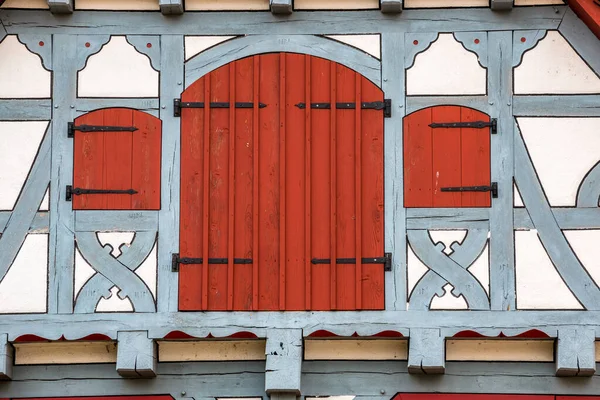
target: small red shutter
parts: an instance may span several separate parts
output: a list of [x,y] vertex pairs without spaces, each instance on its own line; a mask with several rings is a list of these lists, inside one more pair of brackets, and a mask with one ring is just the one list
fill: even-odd
[[490,121],[489,115],[466,107],[452,106],[437,106],[420,110],[409,115],[404,120],[404,164],[405,196],[404,203],[407,208],[428,207],[491,207],[491,196],[489,192],[441,192],[442,187],[490,186],[490,128],[479,129],[475,128],[433,128],[429,125],[434,123]]
[[[182,108],[180,258],[202,259],[202,263],[180,265],[179,310],[341,310],[382,309],[384,305],[384,265],[359,262],[364,257],[383,257],[383,110],[361,109],[361,102],[383,102],[383,94],[373,83],[346,67],[326,60],[306,55],[280,53],[254,56],[230,63],[200,78],[183,93],[182,102],[204,102],[205,108]],[[312,109],[310,103],[350,102],[358,106],[353,109]],[[207,108],[212,103],[229,103],[230,108]],[[335,263],[340,258],[358,259],[355,264]],[[236,103],[254,103],[250,108],[233,108]],[[313,259],[330,260],[324,263],[313,263]]]
[[74,165],[73,188],[109,190],[136,190],[136,194],[82,194],[73,196],[73,210],[158,210],[160,206],[160,165],[161,143],[161,120],[151,115],[140,111],[124,108],[113,108],[94,111],[77,118],[74,122],[75,127],[83,125],[98,126],[125,127],[136,128],[134,132],[126,131],[86,132],[74,131]]

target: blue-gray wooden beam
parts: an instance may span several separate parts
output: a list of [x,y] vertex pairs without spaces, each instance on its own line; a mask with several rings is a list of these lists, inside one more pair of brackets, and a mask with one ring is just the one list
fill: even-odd
[[567,329],[559,329],[556,347],[556,376],[593,376],[596,370],[595,349],[595,330],[583,327]]
[[513,0],[491,0],[491,4],[490,5],[492,10],[502,11],[511,10],[513,7]]
[[291,396],[295,396],[300,395],[301,385],[301,371],[303,355],[303,335],[301,329],[273,329],[267,331],[266,352],[266,360],[265,389],[268,394],[274,394],[285,395],[284,398]]
[[129,378],[150,378],[156,376],[157,354],[156,345],[154,341],[148,337],[148,331],[119,331],[117,337],[118,342],[117,347],[117,360],[116,367],[117,371],[121,376]]
[[401,0],[380,0],[380,4],[381,12],[386,13],[398,13],[402,12],[403,6],[403,1]]
[[292,0],[270,0],[270,8],[272,13],[275,14],[280,14],[284,15],[287,14],[291,14],[293,11],[293,7]]
[[408,362],[408,372],[415,374],[443,374],[445,371],[445,339],[439,329],[423,329],[417,328],[410,330]]
[[8,341],[8,334],[2,333],[0,336],[0,380],[8,380],[12,379],[12,375],[13,359],[14,351],[12,345]]
[[66,14],[73,13],[74,9],[74,0],[48,0],[48,5],[51,12],[55,14]]
[[184,10],[183,0],[159,0],[159,4],[162,14],[167,15],[178,15],[183,14]]

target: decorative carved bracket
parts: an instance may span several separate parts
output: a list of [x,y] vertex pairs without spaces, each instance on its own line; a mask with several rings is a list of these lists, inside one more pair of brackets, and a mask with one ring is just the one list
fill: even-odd
[[148,337],[148,331],[120,331],[118,334],[118,344],[116,369],[121,376],[129,378],[150,378],[156,376],[157,354],[156,345],[154,341]]
[[303,355],[302,334],[302,329],[272,329],[267,332],[266,357],[265,389],[268,394],[276,393],[279,395],[300,395],[301,383],[301,371]]

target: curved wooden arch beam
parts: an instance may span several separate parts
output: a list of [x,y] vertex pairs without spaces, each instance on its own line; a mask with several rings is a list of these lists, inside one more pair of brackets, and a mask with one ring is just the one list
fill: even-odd
[[52,40],[50,34],[21,34],[17,36],[19,42],[26,46],[29,51],[39,56],[42,62],[43,67],[50,72],[52,69]]
[[186,63],[185,78],[186,88],[198,79],[215,69],[236,60],[253,55],[272,52],[289,52],[312,55],[342,64],[366,77],[376,85],[381,88],[381,65],[380,61],[352,47],[314,35],[252,35],[228,41],[195,56]]

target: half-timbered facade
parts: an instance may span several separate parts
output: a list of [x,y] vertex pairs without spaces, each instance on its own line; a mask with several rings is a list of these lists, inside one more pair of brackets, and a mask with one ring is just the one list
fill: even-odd
[[328,397],[391,400],[587,400],[600,398],[595,362],[600,360],[600,7],[590,0],[387,0],[0,0],[0,399],[136,400]]

